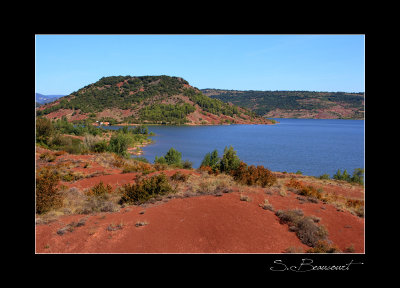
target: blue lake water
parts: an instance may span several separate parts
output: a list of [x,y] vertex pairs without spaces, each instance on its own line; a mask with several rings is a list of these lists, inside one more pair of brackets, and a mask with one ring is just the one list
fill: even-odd
[[304,175],[319,176],[326,173],[332,176],[339,169],[343,172],[344,168],[352,175],[354,168],[364,168],[364,120],[312,119],[275,119],[281,123],[274,125],[240,125],[206,126],[148,126],[149,130],[156,134],[153,138],[155,143],[143,148],[145,158],[153,163],[156,156],[163,156],[172,147],[182,153],[182,159],[191,161],[194,168],[198,168],[206,153],[218,150],[219,156],[223,156],[223,151],[226,146],[232,146],[241,160],[250,165],[261,165],[273,171],[281,171],[292,172],[301,171]]

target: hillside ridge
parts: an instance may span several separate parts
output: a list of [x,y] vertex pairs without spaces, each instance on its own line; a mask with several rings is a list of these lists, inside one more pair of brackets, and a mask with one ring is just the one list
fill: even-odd
[[99,80],[53,102],[37,108],[37,116],[43,116],[53,120],[65,117],[71,122],[88,121],[94,123],[98,121],[106,121],[113,124],[161,124],[184,125],[209,125],[232,124],[271,124],[275,122],[259,116],[250,110],[226,103],[220,100],[211,98],[205,95],[197,88],[190,85],[187,81],[180,77],[162,75],[158,76],[115,76],[103,77]]
[[207,96],[214,99],[218,99],[224,102],[244,107],[256,113],[257,115],[269,118],[303,118],[326,119],[364,119],[364,111],[365,93],[361,92],[328,92],[306,91],[271,91],[249,90],[239,90],[217,89],[208,88],[206,89],[201,89],[202,93]]

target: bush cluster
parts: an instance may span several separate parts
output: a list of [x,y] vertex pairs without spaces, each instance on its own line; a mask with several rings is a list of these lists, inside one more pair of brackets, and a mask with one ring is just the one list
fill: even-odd
[[171,179],[172,180],[177,181],[186,182],[189,177],[189,175],[184,174],[179,171],[177,172],[170,177]]
[[254,165],[247,166],[247,163],[241,162],[238,168],[232,171],[231,174],[236,181],[243,184],[248,185],[259,185],[263,187],[270,186],[276,183],[277,179],[275,175],[273,175],[271,171],[267,169],[262,166],[255,167]]
[[206,154],[200,166],[200,170],[215,173],[215,174],[222,173],[230,174],[234,170],[238,168],[240,164],[240,160],[232,146],[224,148],[224,153],[222,157],[218,157],[218,153],[217,150]]
[[144,174],[148,174],[155,171],[151,164],[139,161],[137,161],[132,164],[127,163],[123,165],[123,169],[122,173],[138,172],[142,172]]
[[112,186],[108,184],[106,186],[101,180],[100,182],[91,188],[86,194],[89,196],[101,197],[103,198],[107,197],[108,194],[112,193]]
[[274,214],[279,217],[281,224],[288,224],[290,231],[296,232],[297,237],[299,238],[302,243],[307,245],[311,247],[315,247],[320,241],[326,240],[328,234],[326,228],[323,226],[319,226],[315,224],[317,218],[309,216],[304,217],[304,215],[302,211],[298,209],[290,210],[282,211],[284,210],[279,210]]
[[360,168],[356,168],[354,171],[352,176],[349,175],[346,169],[345,169],[342,174],[339,168],[335,175],[333,175],[333,179],[337,180],[341,180],[346,181],[352,183],[364,184],[364,169]]
[[36,178],[36,213],[41,214],[45,213],[53,209],[61,207],[63,202],[63,198],[58,187],[58,185],[60,178],[59,174],[55,170],[45,167],[37,171]]
[[316,243],[315,247],[312,248],[307,250],[306,253],[341,253],[341,251],[336,245],[332,245],[332,244],[325,240],[321,240]]
[[125,184],[122,188],[123,193],[120,200],[120,204],[126,203],[133,204],[138,204],[143,203],[154,197],[165,195],[169,193],[173,193],[174,191],[170,185],[167,178],[164,174],[159,174],[147,179],[140,180],[136,183],[130,184]]
[[167,153],[163,156],[157,157],[156,155],[154,162],[154,164],[162,165],[166,165],[178,168],[190,169],[192,168],[192,164],[189,160],[182,161],[182,156],[181,152],[178,151],[173,148],[170,148]]

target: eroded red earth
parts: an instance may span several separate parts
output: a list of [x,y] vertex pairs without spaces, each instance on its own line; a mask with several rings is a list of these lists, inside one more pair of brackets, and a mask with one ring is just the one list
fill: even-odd
[[[43,253],[282,253],[289,247],[301,248],[305,251],[311,247],[302,244],[294,232],[290,232],[287,225],[279,223],[279,219],[271,210],[264,210],[260,205],[266,198],[275,210],[301,209],[307,217],[313,215],[321,218],[320,223],[328,229],[328,238],[343,251],[349,246],[353,246],[356,253],[364,253],[364,219],[345,211],[340,211],[334,206],[330,204],[304,202],[299,200],[297,194],[287,191],[286,197],[268,188],[253,188],[245,190],[233,186],[233,192],[216,195],[170,198],[165,198],[152,204],[134,205],[122,208],[117,212],[105,212],[88,215],[69,215],[61,216],[54,221],[47,224],[36,224],[36,253]],[[76,165],[70,169],[88,174],[99,173],[99,175],[70,182],[62,182],[69,187],[75,187],[82,191],[102,181],[115,187],[128,183],[134,183],[137,173],[122,173],[122,169],[105,165],[99,160],[98,155],[74,155],[64,154],[57,157],[53,164],[70,162]],[[332,189],[352,197],[363,197],[362,189],[355,189],[348,185],[337,186],[327,182],[323,189]],[[84,219],[83,225],[61,235],[56,232],[71,223]],[[37,167],[44,166],[39,156],[47,150],[38,148],[36,153]],[[190,174],[194,177],[201,176],[197,171],[181,169],[182,173]],[[247,195],[251,201],[241,201],[241,195]],[[170,177],[176,170],[162,171]],[[108,229],[118,225],[119,229]],[[138,226],[141,221],[144,225]]]

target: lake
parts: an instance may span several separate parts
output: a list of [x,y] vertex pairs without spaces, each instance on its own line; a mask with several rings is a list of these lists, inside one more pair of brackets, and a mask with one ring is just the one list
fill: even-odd
[[155,143],[143,148],[145,158],[153,163],[156,156],[163,156],[172,147],[182,153],[182,159],[191,161],[194,168],[198,168],[206,153],[218,150],[219,156],[223,155],[224,148],[231,145],[237,152],[238,157],[249,165],[261,165],[273,171],[283,171],[295,173],[300,170],[304,175],[317,176],[328,174],[332,177],[339,168],[343,172],[345,168],[351,175],[355,168],[364,168],[364,120],[318,119],[276,119],[280,123],[273,125],[245,125],[187,126],[148,126],[149,130],[156,134],[153,138]]

